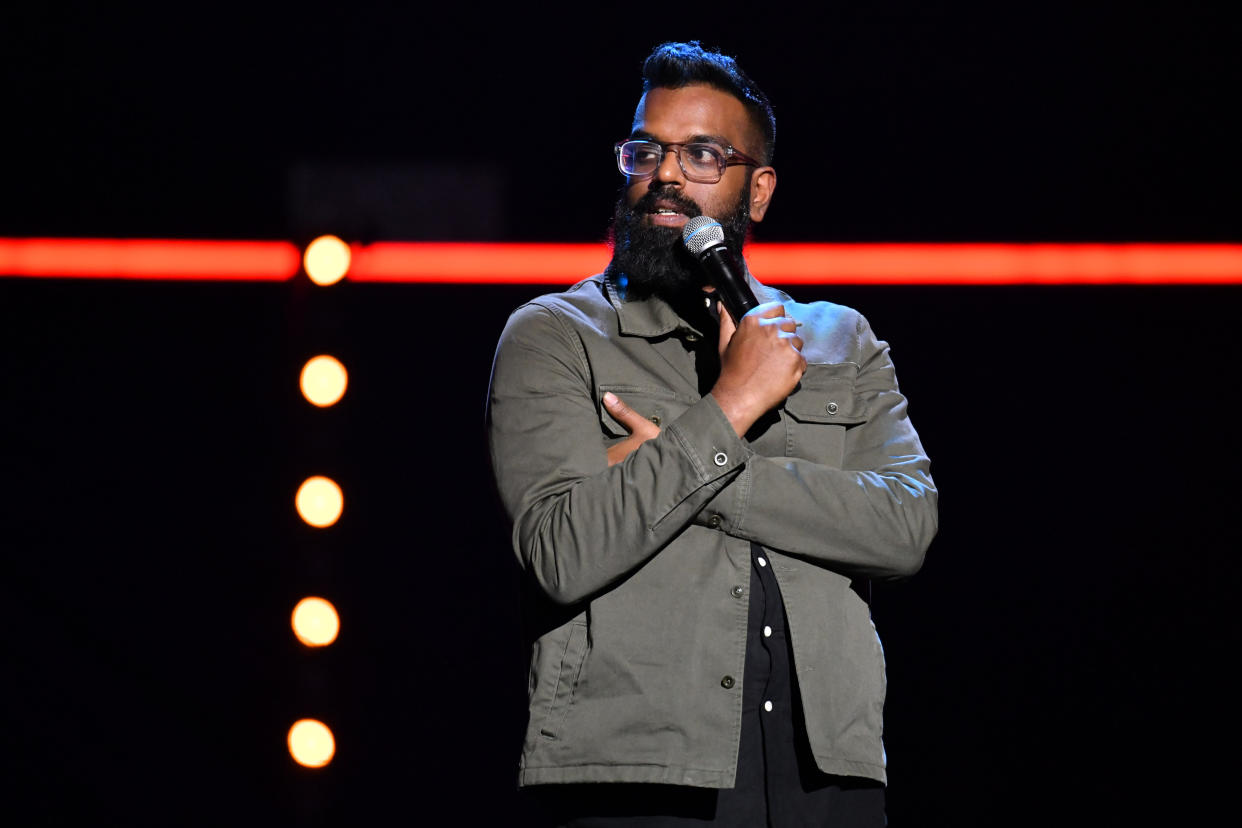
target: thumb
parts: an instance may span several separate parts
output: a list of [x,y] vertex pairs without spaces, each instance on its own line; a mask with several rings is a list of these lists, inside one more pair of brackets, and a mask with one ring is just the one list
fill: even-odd
[[641,426],[651,424],[641,414],[637,413],[612,392],[605,392],[603,399],[606,408],[612,416],[632,433]]
[[719,332],[718,353],[722,359],[730,341],[736,330],[736,325],[732,317],[724,307],[721,301],[718,305],[718,314],[720,319]]

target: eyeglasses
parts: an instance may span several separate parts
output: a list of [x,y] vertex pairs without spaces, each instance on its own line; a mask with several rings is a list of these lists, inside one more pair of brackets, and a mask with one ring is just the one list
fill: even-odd
[[622,174],[634,178],[645,178],[654,175],[669,150],[675,153],[680,167],[687,180],[698,183],[718,183],[727,167],[740,165],[761,166],[759,162],[730,146],[724,147],[709,143],[667,143],[648,140],[628,140],[616,143],[614,148],[619,169]]

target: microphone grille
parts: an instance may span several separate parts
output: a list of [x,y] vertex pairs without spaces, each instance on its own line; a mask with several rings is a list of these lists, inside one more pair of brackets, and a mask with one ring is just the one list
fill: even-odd
[[723,229],[719,222],[709,216],[701,215],[690,219],[684,226],[682,237],[683,243],[692,255],[698,256],[710,247],[724,243],[724,234]]

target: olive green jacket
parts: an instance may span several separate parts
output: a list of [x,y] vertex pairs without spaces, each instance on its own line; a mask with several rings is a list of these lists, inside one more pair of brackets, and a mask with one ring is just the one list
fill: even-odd
[[[882,650],[865,599],[867,579],[908,576],[918,570],[937,526],[936,493],[922,446],[907,416],[885,342],[876,339],[861,314],[830,303],[799,304],[751,279],[760,302],[779,299],[799,322],[808,368],[795,392],[745,440],[738,437],[712,397],[698,394],[692,354],[683,341],[703,336],[660,300],[621,301],[608,280],[598,275],[518,308],[501,336],[494,363],[487,414],[491,456],[500,495],[512,521],[512,543],[521,567],[569,619],[539,636],[531,651],[528,718],[519,783],[648,782],[720,788],[733,786],[740,736],[751,540],[766,548],[785,603],[809,741],[819,767],[829,773],[885,780],[882,717],[886,683]],[[628,434],[601,404],[607,390],[661,426],[661,433],[610,468],[605,449]]]

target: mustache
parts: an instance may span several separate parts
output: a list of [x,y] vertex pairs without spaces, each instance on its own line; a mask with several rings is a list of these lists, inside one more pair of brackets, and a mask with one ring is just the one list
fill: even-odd
[[691,199],[671,189],[667,190],[661,189],[657,190],[650,190],[646,193],[630,208],[632,213],[636,215],[642,215],[655,210],[657,201],[662,201],[672,206],[680,212],[691,218],[702,215],[702,209]]

